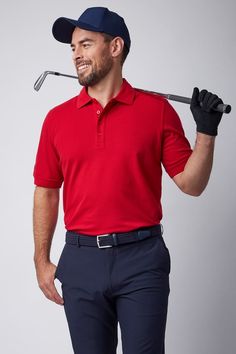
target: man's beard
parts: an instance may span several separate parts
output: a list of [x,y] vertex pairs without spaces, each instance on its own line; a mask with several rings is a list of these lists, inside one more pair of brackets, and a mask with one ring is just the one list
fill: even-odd
[[92,67],[92,71],[90,74],[86,75],[81,75],[81,77],[78,73],[78,78],[80,85],[87,87],[96,85],[99,81],[103,79],[110,71],[112,66],[112,59],[107,57],[103,57],[101,60],[101,65],[99,69],[96,64],[93,66]]

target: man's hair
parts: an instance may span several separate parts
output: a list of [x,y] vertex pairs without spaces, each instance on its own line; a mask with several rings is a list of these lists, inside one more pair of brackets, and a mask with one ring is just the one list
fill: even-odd
[[[121,61],[121,65],[122,67],[124,63],[129,52],[128,48],[124,45],[122,53]],[[103,37],[105,42],[111,42],[115,37],[105,33],[101,33],[101,34]]]

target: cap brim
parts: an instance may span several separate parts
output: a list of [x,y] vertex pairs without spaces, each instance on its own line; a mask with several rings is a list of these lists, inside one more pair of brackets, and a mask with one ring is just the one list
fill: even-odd
[[71,43],[72,34],[76,25],[76,21],[75,20],[63,17],[59,17],[54,23],[52,28],[52,32],[55,39],[63,43]]
[[90,31],[101,32],[103,31],[99,30],[95,27],[80,21],[67,18],[63,17],[59,17],[54,23],[52,28],[52,32],[55,39],[63,43],[71,43],[72,38],[72,34],[76,26],[77,27]]

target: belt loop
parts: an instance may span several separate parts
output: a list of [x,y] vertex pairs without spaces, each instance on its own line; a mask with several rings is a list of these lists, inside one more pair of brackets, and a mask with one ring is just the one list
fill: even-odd
[[117,238],[117,237],[116,233],[112,233],[112,236],[114,244],[116,247],[118,245]]
[[138,241],[141,241],[140,229],[139,231],[138,229],[137,234]]
[[151,236],[152,234],[150,229],[146,229],[148,230],[138,230],[137,232],[138,240],[140,241],[146,239],[146,238]]
[[76,240],[77,242],[76,243],[77,247],[80,247],[79,239],[79,235],[77,235]]
[[162,224],[160,224],[161,230],[161,234],[162,236],[164,232],[164,228]]

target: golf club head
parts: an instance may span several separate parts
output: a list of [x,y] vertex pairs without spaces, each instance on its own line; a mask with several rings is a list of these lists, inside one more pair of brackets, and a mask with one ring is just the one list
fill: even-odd
[[38,92],[41,87],[45,79],[48,74],[53,74],[55,75],[56,73],[52,71],[44,71],[39,77],[36,81],[34,85],[34,89]]

